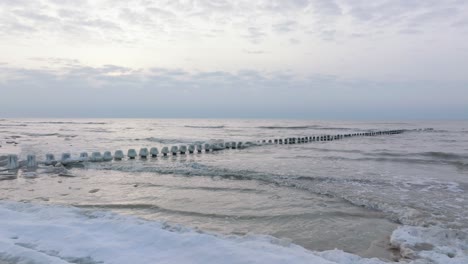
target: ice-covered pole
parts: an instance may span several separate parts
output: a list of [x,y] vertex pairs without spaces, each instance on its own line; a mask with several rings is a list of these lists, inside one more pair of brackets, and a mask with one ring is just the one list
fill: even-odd
[[137,153],[135,149],[129,149],[127,153],[128,158],[131,159],[135,159],[137,155]]
[[48,153],[47,155],[46,153],[46,159],[45,164],[48,165],[54,165],[55,162],[56,164],[55,158],[53,154]]
[[163,147],[161,151],[161,154],[162,152],[163,156],[168,156],[166,155],[170,152],[169,151],[168,147]]
[[36,157],[35,155],[29,154],[31,155],[27,155],[27,167],[32,168],[37,166]]
[[157,156],[159,153],[158,149],[156,147],[152,147],[150,150],[150,153],[152,157],[157,157]]
[[148,149],[146,148],[141,148],[139,152],[140,157],[143,158],[147,158],[148,154]]
[[19,168],[18,156],[13,154],[9,155],[8,154],[7,169],[15,169]]
[[115,151],[114,155],[114,159],[117,160],[122,160],[124,158],[124,154],[122,150],[118,150],[116,151]]

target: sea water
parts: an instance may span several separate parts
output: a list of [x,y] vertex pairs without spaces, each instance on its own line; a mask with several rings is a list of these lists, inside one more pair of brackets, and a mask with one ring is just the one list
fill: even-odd
[[468,122],[362,122],[340,121],[160,119],[2,119],[0,123],[0,168],[6,166],[7,154],[17,154],[23,162],[29,154],[35,154],[39,163],[45,160],[46,153],[54,153],[56,158],[68,151],[75,159],[83,152],[98,152],[158,147],[197,144],[218,140],[242,142],[295,137],[357,133],[379,130],[406,129],[402,134],[347,138],[340,140],[289,145],[267,145],[164,157],[92,163],[86,162],[66,167],[40,166],[29,169],[23,166],[19,171],[0,170],[0,260],[14,262],[34,260],[40,263],[88,263],[127,263],[140,258],[145,263],[210,263],[377,263],[398,261],[418,263],[468,263]]

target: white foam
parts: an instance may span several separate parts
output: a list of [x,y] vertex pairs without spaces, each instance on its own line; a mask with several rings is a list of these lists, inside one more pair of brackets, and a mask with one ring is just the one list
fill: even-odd
[[18,263],[75,263],[80,262],[126,263],[239,263],[283,263],[348,264],[381,264],[386,263],[376,259],[366,259],[338,250],[319,252],[312,252],[291,243],[268,236],[220,236],[196,232],[186,228],[170,226],[157,222],[152,222],[102,211],[92,211],[67,207],[35,205],[12,202],[0,202],[0,260]]

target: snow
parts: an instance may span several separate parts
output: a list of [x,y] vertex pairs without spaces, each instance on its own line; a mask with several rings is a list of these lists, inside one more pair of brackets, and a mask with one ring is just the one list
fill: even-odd
[[109,212],[85,210],[69,207],[37,205],[13,202],[0,202],[0,261],[20,263],[154,263],[269,263],[359,264],[380,264],[385,263],[377,259],[366,259],[338,250],[319,252],[312,252],[291,243],[268,236],[222,236],[202,233],[178,226],[170,226],[163,223],[146,221],[134,217],[117,215]]

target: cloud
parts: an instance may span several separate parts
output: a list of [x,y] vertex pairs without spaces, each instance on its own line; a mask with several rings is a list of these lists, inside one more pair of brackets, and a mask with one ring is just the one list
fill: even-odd
[[257,27],[249,27],[245,30],[247,30],[247,33],[242,36],[244,37],[250,41],[251,43],[256,44],[260,43],[262,40],[267,34],[259,28]]
[[265,54],[266,52],[262,50],[250,50],[244,49],[244,53],[256,55]]
[[[142,102],[146,106],[156,103],[163,114],[171,107],[169,102],[179,101],[186,112],[201,108],[204,114],[228,101],[223,109],[234,115],[240,104],[246,108],[243,115],[260,111],[267,113],[279,113],[279,107],[291,115],[295,111],[311,112],[326,111],[327,105],[334,104],[344,109],[370,108],[380,104],[389,108],[401,105],[403,96],[406,108],[413,104],[423,109],[432,109],[431,104],[442,109],[450,109],[441,101],[451,102],[460,109],[467,92],[460,92],[467,79],[464,71],[468,66],[468,53],[466,47],[468,27],[468,2],[457,0],[428,0],[424,1],[394,0],[290,0],[182,0],[178,1],[122,0],[79,1],[71,0],[2,0],[0,4],[0,35],[2,42],[1,64],[0,81],[3,94],[0,99],[3,110],[18,114],[26,97],[36,109],[66,107],[66,100],[77,110],[87,106],[111,105],[118,109],[137,105],[131,102]],[[56,94],[65,101],[57,102],[52,97],[40,102],[33,101],[41,96],[26,95]],[[259,109],[259,102],[265,102],[265,110]],[[428,76],[436,79],[425,82]]]
[[[0,72],[8,74],[0,76],[0,103],[2,107],[0,114],[4,116],[34,115],[38,116],[117,117],[283,117],[312,118],[318,114],[329,118],[348,117],[367,117],[362,113],[373,112],[377,106],[384,115],[403,118],[422,116],[407,114],[412,110],[427,114],[434,113],[439,116],[453,114],[458,118],[467,117],[465,112],[455,112],[467,108],[468,103],[463,95],[467,82],[441,82],[427,81],[397,82],[393,81],[379,82],[360,79],[344,79],[337,76],[316,74],[302,77],[284,72],[264,72],[246,69],[235,72],[217,71],[199,71],[192,72],[181,69],[155,68],[146,70],[129,68],[116,65],[66,67],[54,70],[15,68],[0,64]],[[327,115],[331,111],[337,115]]]
[[297,21],[289,20],[276,24],[274,24],[273,27],[274,30],[281,33],[285,33],[290,32],[295,30],[298,25]]

